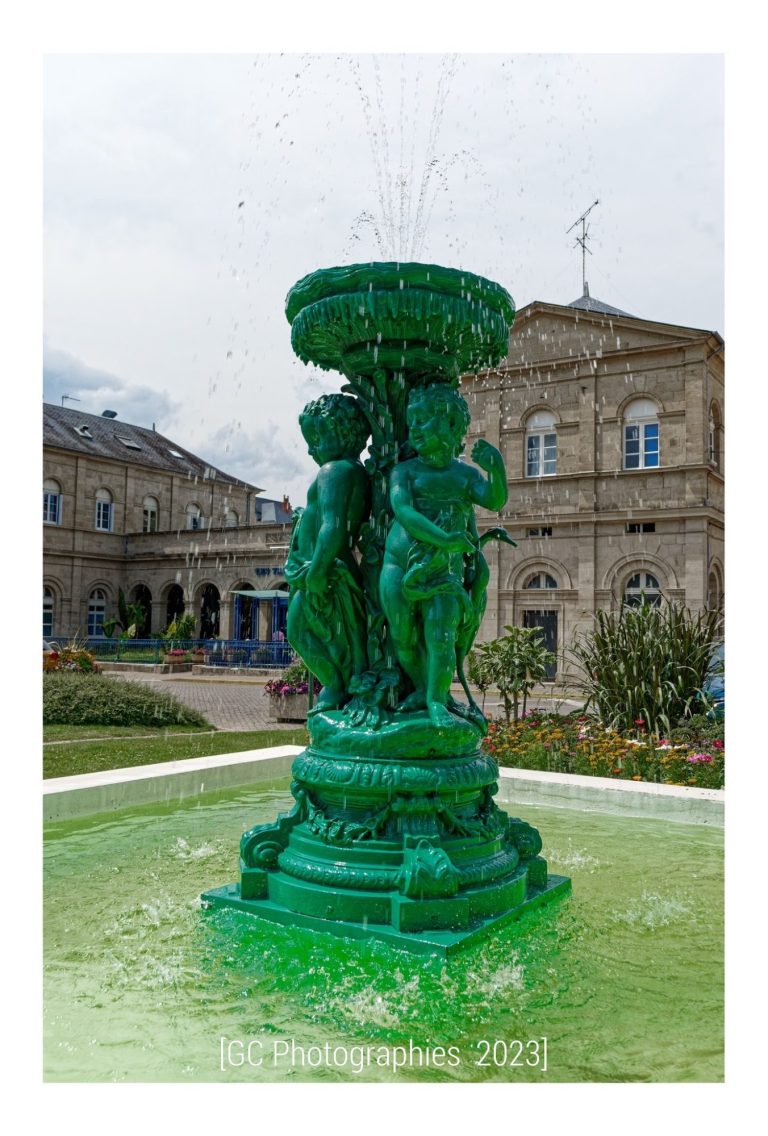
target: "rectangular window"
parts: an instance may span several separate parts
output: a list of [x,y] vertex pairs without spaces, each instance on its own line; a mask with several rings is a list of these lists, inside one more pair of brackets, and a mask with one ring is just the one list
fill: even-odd
[[643,437],[644,461],[643,463],[646,468],[651,467],[658,467],[659,463],[659,427],[657,423],[648,423],[643,428]]
[[542,526],[544,527],[528,528],[526,530],[526,536],[530,538],[533,537],[548,537],[552,536],[552,526]]
[[105,614],[103,608],[89,608],[87,628],[89,637],[95,637],[103,634],[103,625]]
[[655,533],[656,529],[655,522],[632,522],[626,524],[626,531],[628,534],[651,533]]
[[43,639],[48,640],[52,638],[53,630],[53,611],[52,607],[47,607],[44,603],[43,612]]
[[556,457],[557,455],[556,434],[544,434],[543,461],[543,467],[542,472],[544,476],[556,474]]
[[143,532],[147,533],[156,532],[157,530],[157,512],[154,510],[149,510],[145,509],[143,512]]
[[655,423],[650,423],[626,425],[624,432],[624,469],[657,468],[659,464],[659,424]]
[[529,435],[527,439],[527,477],[534,477],[539,475],[540,451],[540,442],[541,440],[539,435]]
[[111,532],[112,526],[112,502],[97,501],[96,514],[96,530]]
[[552,476],[556,474],[557,444],[557,433],[547,433],[545,434],[528,434],[527,439],[527,450],[526,477]]
[[637,425],[627,425],[625,429],[625,468],[632,469],[640,467],[640,427]]
[[43,522],[50,524],[60,524],[60,494],[49,492],[44,492],[43,497]]

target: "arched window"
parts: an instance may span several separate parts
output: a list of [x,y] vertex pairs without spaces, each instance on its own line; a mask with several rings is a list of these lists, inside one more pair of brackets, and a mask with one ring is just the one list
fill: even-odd
[[88,608],[87,633],[89,637],[93,637],[103,634],[102,626],[104,621],[106,608],[106,594],[104,590],[100,588],[95,588],[90,594]]
[[143,503],[143,520],[142,531],[146,533],[152,532],[156,532],[158,528],[158,518],[159,506],[156,498],[152,496],[145,496]]
[[628,606],[638,606],[644,601],[651,606],[659,606],[662,598],[658,580],[651,572],[643,571],[631,576],[626,583],[624,593],[624,604]]
[[526,477],[552,476],[556,474],[557,456],[557,436],[555,430],[555,415],[545,410],[540,410],[531,415],[526,424]]
[[531,576],[523,585],[524,589],[556,589],[558,586],[556,579],[551,575],[543,571],[540,571]]
[[722,426],[718,404],[713,402],[710,407],[708,429],[708,459],[710,464],[719,470],[721,463],[721,432]]
[[632,401],[625,410],[624,441],[624,469],[656,468],[659,464],[659,427],[656,404],[650,399],[640,398]]
[[707,605],[709,609],[715,611],[723,609],[723,591],[722,580],[719,571],[714,567],[709,571],[708,582],[708,598]]
[[53,479],[46,479],[43,485],[43,523],[52,524],[56,525],[61,524],[61,489],[59,483]]
[[230,528],[237,528],[239,521],[238,513],[234,509],[228,508],[225,514],[225,527]]
[[202,516],[200,508],[196,503],[189,503],[186,508],[186,528],[189,530],[199,530],[202,526]]
[[109,490],[105,488],[99,488],[96,492],[96,504],[95,527],[98,530],[108,532],[112,531],[113,523],[113,511],[112,496]]
[[43,592],[43,639],[51,639],[53,632],[54,606],[54,596],[52,590],[48,587],[44,585]]

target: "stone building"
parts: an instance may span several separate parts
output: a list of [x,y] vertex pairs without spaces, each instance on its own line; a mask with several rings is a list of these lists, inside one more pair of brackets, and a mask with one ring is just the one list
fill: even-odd
[[[502,450],[509,477],[509,500],[501,518],[519,547],[486,544],[491,573],[486,614],[478,639],[483,642],[502,634],[505,624],[542,627],[548,645],[560,654],[577,632],[589,629],[596,609],[665,597],[698,609],[723,605],[723,405],[724,343],[718,333],[639,319],[591,297],[586,294],[568,306],[535,301],[518,312],[507,357],[496,369],[461,380],[473,416],[465,453],[482,436]],[[96,633],[102,620],[116,615],[118,588],[131,600],[142,600],[150,613],[141,634],[159,633],[180,610],[194,611],[200,637],[271,640],[283,635],[287,597],[283,568],[290,535],[291,505],[262,498],[258,488],[236,480],[154,431],[66,408],[44,407],[44,638]],[[481,511],[479,529],[499,523],[497,516]]]
[[118,617],[117,602],[120,588],[129,602],[142,602],[147,615],[138,637],[159,634],[177,613],[194,612],[198,637],[270,640],[282,636],[288,591],[283,571],[291,524],[291,503],[263,499],[260,488],[237,480],[155,431],[122,422],[111,411],[99,416],[52,405],[44,405],[43,527],[43,637],[56,639],[98,634],[103,620]]
[[[492,573],[485,619],[477,640],[484,642],[503,633],[504,625],[541,626],[550,649],[562,652],[576,633],[590,628],[595,611],[638,601],[643,592],[651,602],[679,599],[692,609],[723,606],[724,539],[723,420],[724,342],[717,333],[637,318],[590,297],[587,286],[583,297],[568,306],[534,301],[517,313],[508,356],[496,369],[462,379],[462,389],[473,413],[466,454],[477,437],[485,437],[502,451],[508,472],[509,498],[502,520],[519,546],[486,545]],[[489,514],[483,514],[480,528],[499,522]]]

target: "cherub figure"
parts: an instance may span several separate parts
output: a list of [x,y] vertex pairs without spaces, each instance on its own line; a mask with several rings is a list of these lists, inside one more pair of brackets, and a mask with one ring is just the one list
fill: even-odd
[[307,502],[294,526],[285,574],[291,588],[287,619],[287,638],[323,686],[316,705],[319,710],[338,709],[348,700],[350,680],[367,669],[365,603],[360,572],[353,553],[362,523],[370,509],[369,479],[359,459],[369,434],[368,423],[353,397],[332,393],[307,404],[298,419],[310,454],[321,468],[308,491]]
[[[489,475],[457,459],[471,418],[467,404],[459,393],[442,383],[413,390],[406,410],[410,444],[418,455],[395,466],[390,478],[390,496],[394,518],[387,537],[380,586],[381,602],[389,623],[392,642],[398,662],[413,684],[415,690],[398,706],[398,712],[427,708],[432,724],[439,728],[453,725],[459,708],[449,694],[453,674],[472,644],[484,607],[489,570],[481,551],[474,515],[475,504],[498,512],[507,500],[506,476],[501,455],[493,445],[480,439],[472,449],[472,460]],[[508,539],[499,528],[486,536]]]

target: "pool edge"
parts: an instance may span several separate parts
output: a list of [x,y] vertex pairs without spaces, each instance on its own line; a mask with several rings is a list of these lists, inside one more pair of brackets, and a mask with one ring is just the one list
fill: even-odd
[[[216,790],[241,788],[289,776],[293,758],[304,750],[301,746],[281,746],[47,780],[43,782],[43,823],[71,820],[149,803],[178,801]],[[509,805],[557,807],[615,815],[723,827],[725,791],[506,768],[500,768],[497,802]]]

